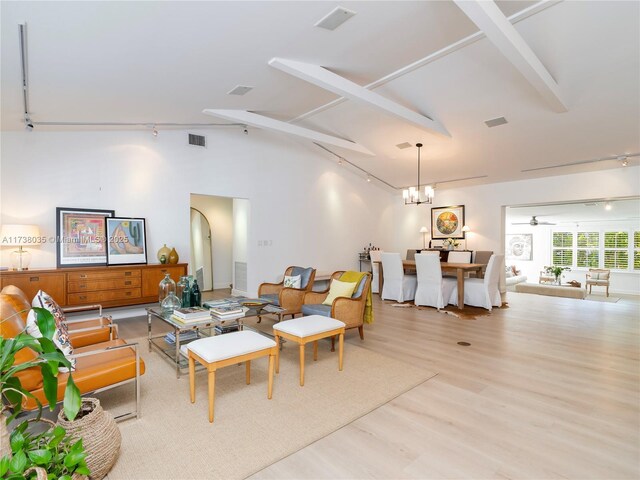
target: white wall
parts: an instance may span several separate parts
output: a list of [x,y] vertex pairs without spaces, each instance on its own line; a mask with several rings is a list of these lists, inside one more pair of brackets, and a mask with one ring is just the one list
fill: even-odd
[[[472,229],[467,236],[467,247],[473,250],[491,250],[495,252],[504,252],[504,225],[503,218],[505,206],[619,197],[640,195],[640,166],[614,169],[520,181],[456,188],[437,188],[433,207],[461,204],[465,206],[465,223]],[[402,252],[409,248],[420,248],[421,238],[418,232],[421,226],[425,225],[431,229],[430,217],[431,211],[430,205],[413,206],[403,206],[401,199],[397,197],[394,210],[395,223],[393,249]],[[617,293],[640,293],[640,275],[636,273],[624,273],[624,283],[616,283]]]
[[[155,138],[148,131],[58,132],[3,132],[1,150],[1,223],[39,224],[43,235],[55,235],[55,207],[113,208],[117,215],[146,217],[149,261],[156,262],[155,253],[164,243],[175,246],[183,261],[189,261],[189,210],[191,193],[246,198],[251,206],[247,245],[248,291],[255,293],[260,282],[276,280],[289,264],[312,265],[323,271],[357,267],[357,251],[370,242],[382,245],[391,243],[392,195],[326,159],[326,154],[307,142],[299,142],[286,136],[254,129],[246,136],[238,129],[219,129],[200,132],[208,137],[208,149],[186,146],[186,131],[163,131]],[[55,267],[55,245],[47,244],[33,251],[32,268]],[[8,265],[9,248],[2,248],[1,265]],[[270,239],[269,247],[258,247],[258,240]]]
[[193,194],[191,197],[191,206],[197,209],[205,216],[209,223],[211,230],[211,240],[212,262],[214,288],[228,288],[232,281],[232,268],[233,260],[232,256],[233,244],[233,199],[224,197],[205,195],[197,195]]

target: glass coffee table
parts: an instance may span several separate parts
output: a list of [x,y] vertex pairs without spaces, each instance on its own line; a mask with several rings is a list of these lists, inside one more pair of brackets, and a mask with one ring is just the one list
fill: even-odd
[[[250,329],[267,336],[271,335],[244,325],[244,320],[248,318],[257,317],[261,320],[261,316],[274,315],[279,322],[287,313],[286,309],[279,312],[272,312],[265,310],[270,304],[265,302],[260,305],[254,305],[248,304],[244,307],[245,311],[242,316],[231,319],[220,319],[213,317],[198,321],[186,323],[178,321],[172,317],[172,312],[166,312],[159,306],[150,307],[146,308],[148,324],[148,344],[149,352],[155,349],[167,360],[175,366],[177,378],[180,378],[182,370],[188,370],[188,360],[180,354],[181,346],[200,338],[204,338],[218,333],[214,330],[216,326],[225,327],[237,325],[237,330]],[[152,322],[154,318],[160,320],[173,328],[172,336],[173,342],[167,340],[167,336],[172,333],[152,334]],[[235,301],[249,300],[243,297],[234,298]]]

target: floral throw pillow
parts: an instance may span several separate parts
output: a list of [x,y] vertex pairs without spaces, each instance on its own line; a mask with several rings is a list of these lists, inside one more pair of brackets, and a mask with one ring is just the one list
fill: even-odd
[[[32,307],[46,308],[54,317],[56,329],[53,337],[53,341],[71,363],[72,367],[71,370],[75,370],[76,359],[68,357],[73,354],[73,348],[70,342],[67,324],[65,315],[63,311],[55,301],[47,293],[40,290],[33,299]],[[28,314],[26,328],[28,334],[36,338],[43,337],[37,324],[35,311],[31,310]],[[67,372],[67,368],[60,368],[60,371]]]
[[284,279],[284,287],[289,288],[294,288],[298,289],[301,288],[301,275],[296,275],[298,276],[285,276]]

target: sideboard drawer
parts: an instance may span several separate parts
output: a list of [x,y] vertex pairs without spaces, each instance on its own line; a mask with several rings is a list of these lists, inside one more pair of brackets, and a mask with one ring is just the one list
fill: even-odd
[[105,290],[124,289],[136,287],[140,287],[141,283],[141,277],[133,277],[130,278],[98,280],[86,281],[72,281],[68,282],[67,287],[68,293],[88,292],[93,291]]
[[139,299],[141,295],[141,288],[133,288],[129,289],[110,290],[68,294],[68,305],[83,305],[95,303],[106,302],[121,300],[130,300]]
[[120,270],[106,271],[86,271],[67,273],[67,282],[93,281],[129,278],[141,278],[141,269],[118,269]]

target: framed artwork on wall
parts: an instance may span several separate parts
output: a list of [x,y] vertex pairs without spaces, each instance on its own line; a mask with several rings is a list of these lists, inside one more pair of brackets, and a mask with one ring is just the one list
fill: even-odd
[[145,218],[132,218],[112,217],[106,219],[108,243],[107,246],[107,265],[147,264],[146,240]]
[[465,234],[462,230],[465,224],[464,209],[464,205],[454,205],[456,206],[436,207],[431,208],[431,230],[433,239],[447,239],[445,238],[461,239],[465,238]]
[[507,260],[532,261],[532,240],[533,234],[506,234],[506,244],[505,259]]
[[56,207],[56,239],[57,243],[56,254],[58,267],[68,267],[92,265],[105,265],[107,261],[106,236],[106,218],[115,216],[114,210],[104,210]]

